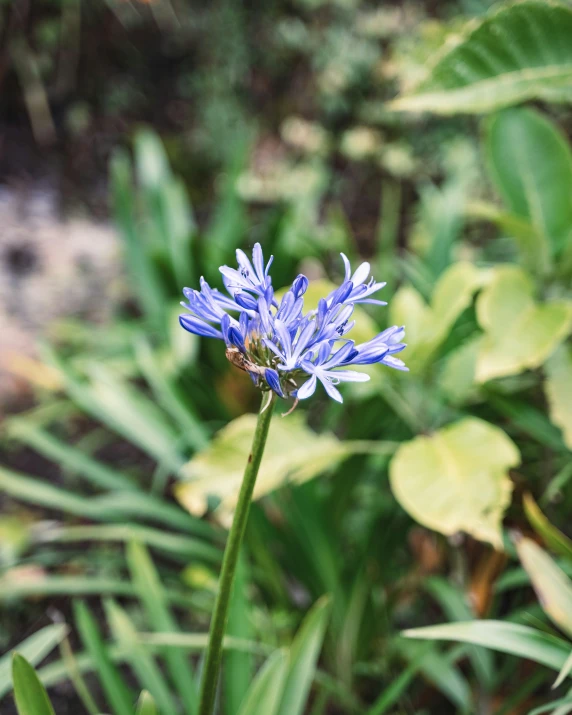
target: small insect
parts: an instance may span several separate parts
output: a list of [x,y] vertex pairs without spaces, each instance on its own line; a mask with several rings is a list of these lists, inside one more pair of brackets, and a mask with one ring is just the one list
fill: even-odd
[[244,371],[258,375],[264,375],[266,370],[265,367],[257,365],[249,360],[237,347],[228,347],[226,350],[226,357],[233,365]]

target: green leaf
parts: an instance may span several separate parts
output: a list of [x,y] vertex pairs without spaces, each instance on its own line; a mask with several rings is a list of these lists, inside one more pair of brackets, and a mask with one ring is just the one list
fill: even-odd
[[243,701],[238,715],[277,715],[288,671],[289,657],[285,648],[274,652],[267,660],[261,668],[252,682]]
[[569,693],[563,698],[548,703],[533,709],[526,714],[529,715],[546,715],[550,712],[550,715],[568,715],[568,713],[572,712],[572,699]]
[[[179,628],[167,605],[165,594],[158,574],[152,561],[145,547],[138,543],[132,542],[127,549],[127,560],[132,579],[139,597],[145,608],[148,620],[154,630],[158,631],[177,632]],[[170,674],[185,705],[185,711],[190,715],[196,712],[198,701],[194,674],[190,664],[184,653],[174,650],[166,650],[165,659]]]
[[547,377],[545,383],[545,390],[548,402],[551,421],[561,429],[566,446],[572,451],[572,353],[569,347],[563,345],[557,349],[544,365]]
[[414,372],[428,362],[446,338],[461,313],[471,305],[474,293],[480,288],[487,279],[488,273],[467,262],[457,262],[443,272],[434,289],[430,304],[426,304],[422,297],[414,288],[407,286],[400,289],[392,299],[390,306],[390,318],[392,323],[406,326],[408,343],[407,362]]
[[108,599],[104,604],[110,626],[116,640],[126,652],[127,660],[141,683],[145,684],[156,701],[160,709],[165,713],[177,713],[177,708],[172,693],[153,657],[144,646],[140,643],[137,632],[131,620],[124,609],[119,606],[115,601]]
[[15,498],[29,503],[54,509],[58,511],[90,518],[97,521],[116,521],[130,518],[157,521],[171,528],[175,527],[186,532],[212,537],[215,533],[210,525],[191,516],[179,507],[148,494],[135,492],[115,492],[87,499],[83,497],[20,473],[7,470],[0,466],[0,489],[5,493]]
[[316,669],[317,661],[322,647],[330,612],[330,603],[328,598],[323,597],[314,606],[305,618],[290,648],[289,655],[289,665],[278,715],[302,715],[305,709]]
[[92,541],[97,542],[124,542],[137,541],[182,560],[197,559],[220,565],[222,554],[220,549],[202,540],[165,530],[130,523],[120,524],[65,526],[55,523],[37,530],[36,539],[37,543],[68,543]]
[[179,436],[176,430],[172,428],[165,414],[145,393],[101,363],[92,363],[88,365],[89,381],[81,380],[69,366],[50,348],[44,348],[46,361],[57,370],[71,399],[80,407],[97,420],[101,421],[109,428],[137,446],[174,472],[178,470],[184,461],[176,448]]
[[480,349],[481,336],[479,335],[468,340],[448,354],[439,377],[439,386],[449,401],[454,405],[460,405],[470,401],[478,395],[478,388],[475,384],[474,380],[478,353]]
[[528,268],[536,272],[544,272],[550,265],[551,257],[560,253],[572,236],[572,152],[568,143],[558,128],[536,111],[528,109],[515,109],[502,112],[490,119],[487,124],[487,150],[490,173],[497,188],[511,212],[533,226],[536,235],[526,246]]
[[516,655],[536,662],[558,671],[563,667],[569,655],[571,645],[562,639],[542,631],[526,626],[502,621],[486,620],[463,623],[454,623],[407,630],[402,634],[408,638],[453,641],[469,643],[486,647],[504,653]]
[[12,663],[12,672],[14,691],[14,695],[19,715],[55,715],[54,711],[44,687],[41,683],[33,668],[24,657],[17,653],[14,653]]
[[570,636],[572,636],[572,582],[547,553],[533,541],[527,538],[519,538],[516,544],[517,551],[522,564],[529,576],[540,603],[544,611],[553,622]]
[[572,562],[572,541],[564,534],[560,530],[553,526],[542,512],[531,495],[528,493],[523,496],[523,504],[525,512],[529,522],[536,532],[542,537],[549,548],[557,553],[562,555],[567,558]]
[[139,299],[146,315],[155,328],[163,331],[164,309],[166,298],[157,267],[152,258],[149,248],[142,239],[136,208],[130,159],[124,151],[118,150],[113,155],[110,166],[110,170],[115,218],[127,257],[126,263],[131,274],[131,284],[138,292]]
[[455,42],[446,42],[443,49],[429,63],[428,75],[411,94],[397,99],[390,104],[391,109],[403,111],[429,111],[445,115],[460,113],[485,113],[533,99],[564,102],[572,101],[572,48],[569,39],[572,34],[572,11],[568,6],[548,0],[528,0],[494,9],[478,23],[468,23],[464,32]]
[[510,501],[512,484],[506,472],[520,463],[520,456],[517,447],[502,430],[480,419],[469,417],[436,432],[430,437],[421,436],[402,444],[390,464],[390,483],[395,496],[404,509],[420,523],[447,535],[463,531],[479,539],[491,542],[497,549],[502,549],[501,523],[504,512]]
[[555,689],[559,687],[570,674],[572,671],[572,651],[570,655],[560,671],[557,678],[552,687]]
[[10,435],[30,446],[41,454],[54,461],[64,468],[78,474],[88,482],[99,489],[122,490],[137,490],[137,485],[121,472],[94,459],[80,449],[55,437],[47,431],[38,426],[30,419],[15,417],[7,421],[7,430]]
[[[234,651],[229,651],[224,655],[222,669],[224,677],[225,708],[228,715],[235,715],[238,711],[253,678],[254,661],[251,655]],[[242,639],[248,639],[254,637],[253,626],[251,620],[251,604],[248,594],[249,585],[247,564],[243,554],[241,554],[237,565],[229,608],[226,635]]]
[[96,621],[88,607],[84,602],[74,601],[74,611],[76,624],[82,642],[92,659],[100,680],[103,691],[115,715],[132,715],[132,699],[129,691],[124,683],[120,673],[111,660],[108,649],[103,640]]
[[[475,615],[469,606],[463,593],[442,577],[431,577],[425,581],[425,589],[437,600],[448,620],[457,621],[463,621],[474,619]],[[494,673],[492,660],[490,654],[485,649],[475,646],[468,651],[476,674],[481,684],[488,690],[492,686]]]
[[[68,627],[64,624],[54,624],[43,628],[27,638],[18,645],[17,649],[19,654],[34,666],[41,662],[45,657],[49,653],[64,639],[68,631]],[[12,680],[11,675],[12,659],[11,651],[0,658],[0,698],[12,688]]]
[[457,666],[435,648],[427,651],[418,644],[402,641],[397,647],[410,663],[419,662],[419,670],[427,679],[464,713],[469,713],[471,704],[471,691],[466,679]]
[[506,265],[496,269],[491,281],[481,293],[477,301],[477,315],[479,323],[485,332],[477,360],[476,381],[482,383],[495,378],[519,374],[525,370],[540,367],[568,334],[572,325],[572,303],[567,301],[556,301],[538,305],[534,299],[534,290],[531,278],[519,267]]
[[159,715],[153,698],[148,691],[144,690],[141,694],[139,699],[137,705],[136,715]]
[[[379,443],[340,441],[331,433],[316,434],[304,424],[304,417],[300,414],[294,414],[285,419],[275,418],[272,422],[266,448],[254,492],[254,500],[276,489],[286,482],[302,483],[322,473],[353,453],[380,449]],[[189,512],[200,516],[206,512],[210,495],[222,499],[216,513],[222,523],[227,523],[234,508],[242,479],[244,468],[248,458],[256,421],[256,415],[246,414],[234,420],[216,434],[209,447],[195,455],[183,469],[183,475],[189,479],[175,487],[176,497]]]

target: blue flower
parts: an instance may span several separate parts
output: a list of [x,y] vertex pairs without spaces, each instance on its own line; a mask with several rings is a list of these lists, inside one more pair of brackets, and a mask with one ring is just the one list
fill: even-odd
[[360,382],[369,380],[368,374],[346,369],[352,365],[382,364],[399,370],[407,370],[406,364],[394,356],[405,348],[403,327],[392,326],[364,344],[357,345],[346,337],[356,323],[352,318],[356,303],[386,304],[371,297],[385,285],[370,278],[370,264],[364,261],[352,274],[350,263],[344,254],[345,275],[342,284],[318,302],[318,308],[304,313],[304,297],[310,281],[303,275],[299,274],[279,302],[275,299],[269,270],[272,263],[272,256],[265,267],[261,245],[256,243],[253,250],[252,263],[241,250],[236,251],[238,270],[224,266],[220,268],[228,296],[210,287],[202,277],[199,291],[185,288],[183,292],[187,300],[181,304],[191,312],[180,316],[181,326],[192,333],[225,341],[227,358],[235,365],[248,373],[256,386],[263,390],[272,390],[281,397],[307,398],[314,393],[319,381],[331,398],[342,403],[342,397],[336,386],[343,382]]
[[265,268],[262,250],[260,244],[256,243],[253,249],[253,264],[242,250],[237,249],[236,254],[239,269],[233,269],[227,266],[223,266],[219,269],[223,276],[223,281],[229,293],[234,296],[236,292],[242,290],[254,292],[256,294],[264,295],[271,284],[271,280],[268,274],[273,260],[272,255]]
[[335,386],[342,382],[364,382],[370,380],[369,375],[360,372],[334,369],[344,365],[346,361],[355,351],[353,340],[349,341],[331,355],[331,345],[327,342],[321,344],[314,359],[304,359],[300,367],[312,377],[297,390],[296,395],[299,399],[305,399],[311,396],[315,391],[318,379],[321,382],[329,396],[341,403],[343,398]]

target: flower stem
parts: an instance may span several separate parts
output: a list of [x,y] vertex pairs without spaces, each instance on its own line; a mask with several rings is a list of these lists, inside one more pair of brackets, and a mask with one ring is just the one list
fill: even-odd
[[274,393],[265,393],[255,429],[251,450],[245,470],[231,527],[225,549],[216,600],[210,628],[209,639],[202,676],[199,711],[198,715],[212,715],[213,711],[222,656],[222,646],[227,624],[229,605],[238,558],[245,531],[252,496],[268,433],[275,401]]

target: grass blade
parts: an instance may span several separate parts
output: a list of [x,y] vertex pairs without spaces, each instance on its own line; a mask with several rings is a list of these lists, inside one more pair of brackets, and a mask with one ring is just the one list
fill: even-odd
[[317,661],[320,653],[330,613],[330,600],[324,597],[318,601],[305,618],[292,644],[289,654],[289,667],[279,711],[279,715],[302,715],[304,710],[315,674]]
[[144,690],[141,694],[139,699],[137,705],[136,715],[159,715],[154,700],[148,691]]
[[161,672],[155,661],[146,648],[141,647],[136,630],[125,610],[112,600],[106,600],[104,604],[110,626],[116,640],[125,650],[127,659],[140,682],[147,687],[162,711],[171,715],[180,712],[171,694],[169,687],[165,681]]
[[[102,688],[115,715],[132,715],[132,697],[110,657],[106,646],[102,638],[96,622],[91,612],[85,603],[77,600],[74,604],[75,621],[80,637],[87,652],[92,659],[94,668],[98,674]],[[78,657],[78,671],[80,661]]]
[[514,623],[492,620],[447,624],[407,630],[403,635],[409,638],[454,641],[481,645],[497,651],[519,656],[540,663],[558,671],[563,667],[570,652],[570,645],[565,641],[557,637],[527,626]]
[[[139,543],[131,542],[127,549],[127,559],[133,583],[140,599],[145,608],[148,620],[152,627],[158,631],[177,632],[179,628],[177,623],[167,607],[165,595],[158,574],[150,557],[144,546]],[[196,712],[198,702],[196,685],[193,671],[189,662],[184,653],[177,650],[168,649],[164,655],[170,675],[177,688],[185,707],[185,712],[192,715]]]
[[[17,648],[19,654],[34,666],[41,662],[47,654],[51,652],[66,636],[68,628],[65,624],[54,624],[43,628],[20,643]],[[0,660],[0,698],[12,688],[12,680],[11,676],[12,660],[11,651],[2,656]]]
[[266,661],[250,685],[246,693],[240,709],[237,715],[276,715],[281,701],[288,672],[289,663],[288,650],[282,649],[274,652]]
[[41,683],[33,668],[24,657],[14,652],[12,664],[12,673],[14,689],[14,695],[19,715],[55,715],[54,711],[44,687]]

